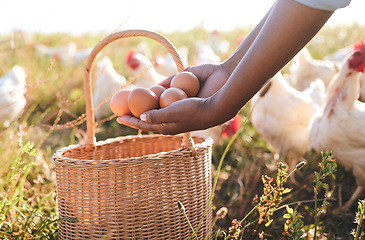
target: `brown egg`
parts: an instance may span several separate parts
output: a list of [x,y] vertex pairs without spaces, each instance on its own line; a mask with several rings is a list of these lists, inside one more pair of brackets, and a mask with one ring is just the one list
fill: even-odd
[[155,86],[151,86],[149,89],[154,92],[157,96],[159,99],[161,95],[166,89],[166,88],[160,85],[154,85]]
[[176,101],[181,100],[187,98],[187,94],[182,90],[178,88],[170,87],[172,88],[167,89],[161,94],[159,102],[160,103],[160,107],[163,108],[168,106],[172,103]]
[[132,90],[121,90],[117,92],[111,97],[110,104],[111,111],[115,114],[115,115],[120,116],[131,114],[131,112],[128,105],[128,97],[131,91]]
[[158,98],[156,94],[152,91],[148,89],[140,87],[139,88],[133,89],[129,95],[128,98],[128,105],[131,112],[134,116],[139,118],[141,114],[149,110],[158,108],[159,106]]
[[175,75],[175,76],[171,81],[170,86],[173,87],[182,89],[187,95],[189,97],[193,97],[197,95],[199,91],[200,87],[200,84],[198,79],[193,73],[185,71],[184,71]]

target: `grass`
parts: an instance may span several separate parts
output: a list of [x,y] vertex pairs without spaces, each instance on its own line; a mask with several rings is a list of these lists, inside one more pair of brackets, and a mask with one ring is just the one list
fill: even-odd
[[[28,74],[27,83],[27,106],[23,114],[7,128],[0,128],[0,159],[0,239],[57,239],[58,222],[56,194],[56,178],[51,157],[58,148],[85,141],[86,122],[74,121],[85,113],[85,104],[83,93],[83,80],[84,62],[74,66],[65,65],[51,58],[45,58],[38,55],[32,46],[36,42],[55,47],[75,40],[79,48],[93,47],[105,36],[93,35],[72,36],[65,34],[46,35],[42,34],[31,35],[32,39],[27,42],[19,31],[12,36],[3,36],[0,45],[0,76],[4,75],[15,63],[23,66]],[[266,175],[270,179],[276,179],[277,173],[276,163],[271,150],[253,128],[249,118],[249,106],[245,106],[240,113],[245,122],[244,128],[233,141],[226,139],[215,145],[212,158],[215,177],[215,190],[212,198],[213,210],[217,214],[213,231],[216,239],[233,239],[235,233],[249,239],[300,239],[300,233],[315,234],[317,239],[350,239],[353,228],[354,238],[361,238],[364,209],[363,202],[358,206],[353,206],[349,212],[341,212],[338,208],[339,201],[345,202],[354,190],[355,181],[351,173],[338,166],[335,179],[326,178],[327,188],[321,187],[315,190],[313,183],[322,157],[319,153],[309,152],[306,157],[308,163],[296,177],[303,184],[298,187],[285,180],[285,188],[291,188],[291,192],[283,193],[279,204],[270,209],[270,218],[259,224],[260,215],[258,211],[250,212],[263,199],[257,196],[269,196],[270,191],[265,193],[265,185],[261,177]],[[322,58],[340,48],[350,45],[355,41],[365,37],[364,26],[354,25],[334,28],[325,27],[307,46],[315,58]],[[125,66],[124,58],[129,50],[137,47],[142,39],[124,39],[106,47],[101,53],[111,58],[119,72],[130,77],[130,73]],[[193,54],[195,41],[207,39],[209,33],[199,26],[186,32],[162,33],[178,47],[186,45]],[[136,130],[124,127],[112,120],[98,123],[96,138],[100,140],[118,136],[136,134]],[[247,34],[250,29],[237,29],[230,32],[223,32],[222,37],[230,41],[231,47],[227,56],[234,51],[237,39]],[[161,46],[147,39],[147,44],[156,52],[166,52]],[[314,205],[326,198],[331,199],[325,207]],[[292,231],[291,237],[284,233]],[[192,53],[189,60],[195,60]],[[357,223],[352,222],[357,215]],[[224,214],[218,213],[221,208]],[[276,183],[279,187],[283,183]]]
[[364,233],[361,228],[362,228],[362,223],[364,219],[365,211],[365,200],[362,200],[358,202],[358,210],[356,213],[355,219],[354,221],[357,225],[357,227],[355,231],[354,229],[351,233],[354,237],[355,240],[360,239],[364,236]]

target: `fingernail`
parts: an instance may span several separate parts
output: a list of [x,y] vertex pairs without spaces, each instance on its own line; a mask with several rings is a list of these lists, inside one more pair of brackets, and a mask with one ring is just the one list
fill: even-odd
[[145,122],[147,121],[146,113],[145,115],[144,113],[140,115],[140,119]]

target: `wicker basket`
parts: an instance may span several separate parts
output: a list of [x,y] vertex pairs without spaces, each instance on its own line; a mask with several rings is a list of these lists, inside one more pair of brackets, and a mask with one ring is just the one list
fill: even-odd
[[[193,228],[197,228],[205,210],[211,193],[211,155],[213,143],[212,139],[192,138],[189,133],[174,136],[160,135],[137,135],[115,138],[96,142],[94,130],[94,115],[92,102],[91,67],[96,56],[106,45],[115,40],[128,37],[143,36],[156,40],[166,48],[175,60],[178,70],[182,71],[184,67],[174,46],[164,37],[156,33],[142,30],[127,30],[110,35],[96,45],[91,53],[86,64],[85,77],[85,87],[87,122],[87,141],[85,145],[74,145],[62,148],[56,152],[52,158],[56,167],[58,201],[59,221],[59,239],[187,239],[191,236],[192,231],[184,215],[178,208],[178,200],[184,205],[188,217]],[[203,239],[209,234],[212,223],[212,212],[210,204],[197,235],[198,239]]]

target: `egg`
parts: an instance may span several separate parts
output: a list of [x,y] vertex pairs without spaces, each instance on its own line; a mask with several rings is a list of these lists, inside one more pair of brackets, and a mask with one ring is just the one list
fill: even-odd
[[182,90],[186,93],[188,97],[193,97],[197,95],[200,89],[200,84],[198,79],[193,73],[185,71],[184,71],[175,75],[171,81],[170,86],[173,87],[178,88]]
[[171,88],[165,90],[161,95],[159,101],[160,107],[163,108],[168,106],[172,103],[176,101],[188,98],[187,94],[182,90],[178,88],[171,87]]
[[128,97],[131,92],[131,90],[121,90],[117,92],[111,97],[110,104],[110,108],[113,113],[118,116],[122,116],[124,115],[131,114],[131,112],[128,105]]
[[131,112],[134,116],[139,118],[141,114],[145,112],[153,109],[157,109],[159,107],[159,103],[157,95],[152,91],[150,89],[139,87],[140,88],[136,88],[131,91],[128,97],[128,105]]
[[155,86],[151,86],[149,89],[154,92],[157,96],[159,99],[161,95],[166,89],[166,88],[160,85],[154,85]]

